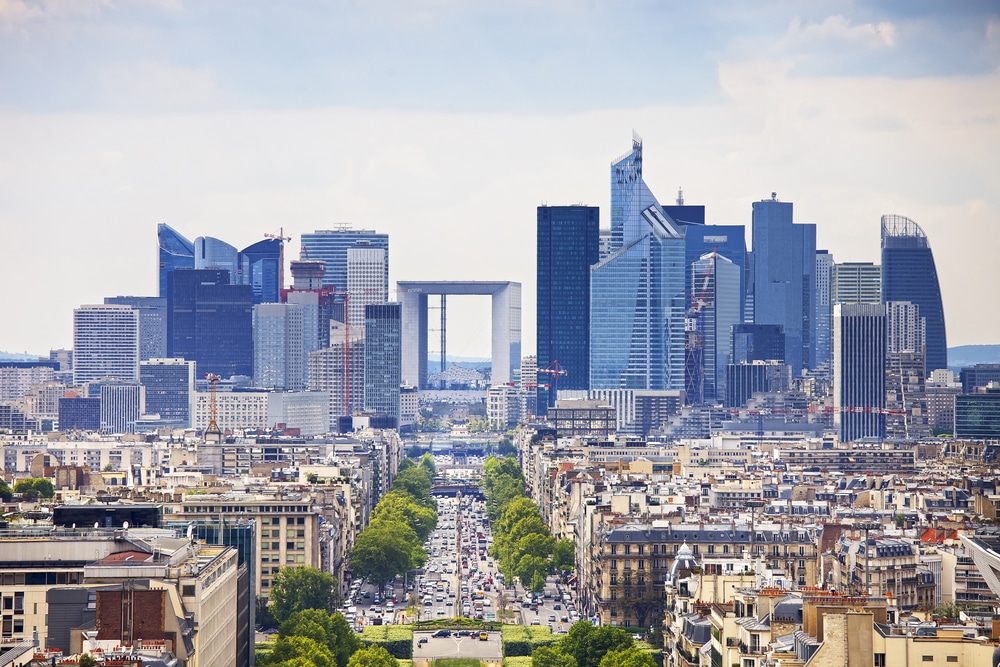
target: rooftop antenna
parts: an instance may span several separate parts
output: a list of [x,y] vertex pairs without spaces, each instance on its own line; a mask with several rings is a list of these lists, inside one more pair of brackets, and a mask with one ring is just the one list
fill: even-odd
[[684,205],[683,192],[682,188],[680,187],[679,187],[677,196],[676,203],[679,207]]

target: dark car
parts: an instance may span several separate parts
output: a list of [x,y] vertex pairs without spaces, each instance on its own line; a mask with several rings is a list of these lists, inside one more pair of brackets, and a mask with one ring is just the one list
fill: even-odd
[[425,644],[429,641],[427,637],[423,637],[418,640],[418,646]]
[[446,629],[442,629],[433,633],[432,637],[437,638],[446,638],[451,636],[451,631]]

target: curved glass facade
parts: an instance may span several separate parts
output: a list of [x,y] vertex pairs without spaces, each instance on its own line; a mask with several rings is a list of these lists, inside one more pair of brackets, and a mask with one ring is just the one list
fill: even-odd
[[242,283],[239,270],[239,253],[235,247],[214,237],[198,237],[194,244],[195,255],[194,260],[194,269],[222,269],[228,271],[230,284],[237,285]]
[[926,368],[928,374],[934,370],[947,368],[947,348],[946,329],[941,294],[934,259],[927,237],[917,223],[901,215],[884,215],[881,220],[882,270],[882,303],[910,301],[919,307],[919,314],[926,321]]
[[192,243],[168,225],[160,223],[157,228],[157,235],[159,256],[158,283],[159,296],[164,299],[167,295],[168,274],[178,268],[194,268],[194,247]]
[[280,302],[282,247],[282,241],[277,239],[265,239],[249,246],[239,253],[240,272],[240,282],[251,286],[254,304],[267,303],[276,303]]

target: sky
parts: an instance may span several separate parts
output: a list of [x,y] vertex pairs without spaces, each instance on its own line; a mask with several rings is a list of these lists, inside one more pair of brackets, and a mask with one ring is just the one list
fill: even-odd
[[[289,0],[0,0],[0,351],[40,353],[72,346],[72,310],[113,295],[155,295],[157,288],[156,223],[165,222],[189,238],[213,235],[241,248],[281,229],[293,238],[285,257],[297,257],[300,234],[345,225],[390,234],[390,280],[511,280],[523,283],[523,351],[535,350],[535,207],[580,203],[600,206],[602,227],[609,226],[610,162],[630,149],[633,130],[644,139],[644,178],[662,203],[672,203],[681,187],[687,204],[704,204],[709,224],[745,224],[749,238],[752,202],[772,196],[794,203],[794,221],[817,224],[817,244],[840,261],[879,261],[880,216],[904,214],[924,228],[933,250],[943,293],[949,345],[1000,343],[1000,5],[993,1],[658,2],[635,0]],[[449,301],[449,355],[489,357],[489,300],[451,297]]]

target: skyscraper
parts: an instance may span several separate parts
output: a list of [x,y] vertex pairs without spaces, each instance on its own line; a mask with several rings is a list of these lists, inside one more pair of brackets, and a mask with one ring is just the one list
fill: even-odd
[[112,382],[100,385],[100,430],[104,433],[114,434],[131,433],[135,431],[135,425],[144,411],[145,389],[141,384]]
[[104,304],[111,304],[124,305],[131,307],[139,312],[139,329],[140,361],[155,358],[165,357],[167,349],[167,301],[165,297],[118,296],[104,298]]
[[240,269],[239,252],[235,247],[224,241],[213,237],[197,237],[194,243],[195,256],[194,261],[194,269],[221,269],[226,271],[231,285],[242,284]]
[[401,304],[397,302],[382,304],[366,305],[365,310],[365,359],[364,408],[366,412],[381,413],[388,415],[398,423],[400,412],[400,390],[402,370],[401,349]]
[[[327,392],[330,397],[330,424],[337,424],[339,418],[351,415],[360,410],[365,401],[365,346],[364,333],[361,328],[352,329],[348,332],[342,323],[332,321],[329,346],[310,353],[309,357],[308,376],[309,390]],[[346,340],[346,335],[350,335],[350,341]]]
[[591,269],[591,389],[684,389],[685,246],[682,229],[663,210],[642,179],[642,141],[634,134],[632,151],[611,164],[611,253]]
[[385,267],[384,290],[388,294],[389,239],[387,234],[379,234],[372,230],[354,230],[347,228],[333,230],[318,230],[311,234],[301,235],[302,259],[325,261],[325,273],[322,280],[324,286],[335,286],[339,293],[347,289],[347,249],[363,241],[372,246],[382,248],[385,253]]
[[166,298],[167,292],[167,277],[169,273],[178,268],[194,268],[194,247],[192,243],[168,225],[160,223],[157,228],[158,250],[159,259],[158,266],[158,290],[160,298]]
[[249,376],[253,375],[252,300],[251,288],[247,285],[231,285],[228,272],[220,269],[183,269],[170,272],[168,279],[168,356],[196,361],[197,367],[196,374],[199,378],[210,372],[224,378],[235,376]]
[[882,303],[882,271],[880,266],[869,262],[846,262],[835,264],[833,270],[832,298],[834,303]]
[[[537,283],[536,318],[537,367],[548,368],[557,362],[566,375],[559,380],[559,389],[588,389],[590,378],[590,267],[599,261],[599,207],[581,206],[541,206],[537,208]],[[545,414],[549,406],[554,404],[555,396],[543,387],[538,388],[537,414]]]
[[276,303],[280,301],[280,294],[283,287],[281,283],[281,269],[283,240],[279,239],[269,238],[250,245],[239,253],[239,284],[251,285],[254,304],[265,303]]
[[925,365],[925,318],[920,316],[918,307],[908,302],[887,302],[885,306],[886,317],[887,361],[886,373],[887,408],[891,411],[886,418],[886,432],[888,437],[923,437],[929,435],[930,426],[926,401],[925,384],[927,375]]
[[833,256],[826,250],[817,250],[816,254],[815,293],[815,315],[816,329],[815,344],[816,356],[815,361],[817,367],[825,367],[830,370],[832,355],[832,302],[831,297],[834,262]]
[[140,362],[140,382],[145,389],[145,414],[158,414],[164,424],[186,428],[192,426],[192,409],[195,393],[195,362],[176,358],[158,358]]
[[83,305],[74,311],[74,354],[73,381],[78,386],[84,383],[112,378],[124,382],[133,382],[138,379],[139,359],[139,312],[128,306],[107,304]]
[[920,314],[926,320],[926,367],[928,372],[947,367],[947,345],[946,330],[941,293],[932,251],[925,233],[914,221],[900,215],[883,215],[881,221],[882,259],[882,302],[907,301],[918,306]]
[[793,203],[778,201],[773,192],[772,199],[753,202],[752,246],[754,283],[753,288],[754,322],[760,324],[777,324],[783,327],[786,345],[785,360],[797,377],[803,368],[812,368],[815,364],[815,299],[816,235],[815,225],[793,223]]
[[264,303],[253,306],[253,355],[254,383],[256,387],[294,391],[304,389],[306,382],[306,358],[303,352],[303,307],[297,304]]
[[885,375],[886,363],[886,319],[884,306],[875,304],[834,304],[834,422],[840,442],[849,442],[864,438],[882,438],[884,434],[884,414],[886,395]]
[[385,278],[387,274],[386,261],[387,257],[384,249],[365,242],[360,242],[347,250],[347,261],[348,323],[351,328],[364,326],[365,316],[365,306],[386,303],[388,296]]
[[691,293],[694,304],[689,311],[688,332],[688,357],[691,361],[690,382],[686,382],[686,392],[694,394],[687,399],[692,403],[714,403],[723,401],[726,366],[730,361],[732,350],[732,328],[741,323],[742,315],[741,302],[742,270],[730,260],[713,251],[704,255],[692,265]]

